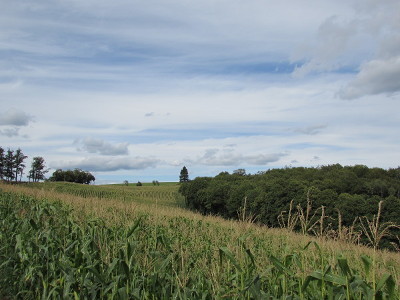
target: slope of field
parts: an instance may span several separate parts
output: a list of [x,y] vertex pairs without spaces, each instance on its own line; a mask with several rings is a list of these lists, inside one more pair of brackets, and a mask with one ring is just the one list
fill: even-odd
[[0,185],[1,234],[0,239],[0,296],[12,298],[58,298],[167,299],[264,299],[268,298],[309,299],[337,298],[346,299],[397,299],[399,294],[400,255],[348,244],[298,235],[285,230],[270,229],[243,221],[231,221],[211,216],[204,216],[182,209],[183,199],[177,192],[178,185],[142,186],[87,186],[59,183],[26,186]]

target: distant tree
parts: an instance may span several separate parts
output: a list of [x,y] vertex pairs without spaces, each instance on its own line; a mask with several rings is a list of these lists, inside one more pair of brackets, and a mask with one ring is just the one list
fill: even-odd
[[93,181],[95,181],[95,178],[90,172],[84,171],[80,169],[68,170],[64,171],[61,169],[57,169],[52,175],[49,179],[49,181],[61,181],[78,183],[83,184],[89,184]]
[[65,181],[64,178],[64,171],[61,169],[56,169],[58,170],[54,171],[52,175],[49,179],[51,181]]
[[136,185],[137,186],[142,186],[142,184],[139,180]]
[[7,153],[4,158],[4,169],[3,173],[5,178],[8,182],[12,181],[14,178],[14,152],[15,151],[8,149]]
[[24,161],[27,157],[27,156],[23,154],[22,150],[19,148],[18,147],[14,156],[14,163],[15,181],[19,180],[18,179],[18,175],[20,175],[20,181],[21,181],[23,173],[24,168],[26,167],[24,163]]
[[126,186],[130,185],[129,184],[128,180],[124,180],[123,184]]
[[83,184],[86,183],[86,179],[87,175],[85,171],[83,171],[80,169],[74,169],[73,173],[74,175],[74,182],[77,183]]
[[0,149],[0,180],[3,180],[4,176],[5,161],[4,150],[1,146]]
[[188,182],[189,180],[189,176],[187,168],[184,166],[180,172],[179,181],[179,182],[183,183],[181,182]]
[[50,170],[46,169],[45,163],[43,157],[34,157],[31,165],[31,169],[29,172],[28,178],[31,179],[32,179],[33,182],[37,182],[45,179],[45,176],[44,175]]
[[89,172],[85,172],[86,174],[86,179],[85,184],[90,184],[90,182],[95,181],[95,177]]
[[64,171],[64,180],[62,181],[71,182],[75,182],[74,172],[71,170],[68,170]]

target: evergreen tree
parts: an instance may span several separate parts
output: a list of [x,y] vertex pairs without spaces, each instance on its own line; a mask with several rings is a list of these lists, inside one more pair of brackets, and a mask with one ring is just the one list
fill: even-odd
[[5,167],[4,165],[5,163],[4,150],[1,146],[0,148],[0,179],[1,181],[4,177],[4,167]]
[[189,180],[189,176],[187,168],[184,166],[181,171],[180,174],[179,178],[179,182],[188,182]]

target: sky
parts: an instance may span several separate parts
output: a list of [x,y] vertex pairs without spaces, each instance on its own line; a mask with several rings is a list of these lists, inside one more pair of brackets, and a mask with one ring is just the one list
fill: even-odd
[[363,164],[372,167],[390,168],[399,166],[400,84],[400,0],[285,0],[279,1],[263,0],[150,0],[146,1],[128,0],[39,0],[0,0],[0,146],[7,150],[21,148],[28,157],[26,163],[29,168],[32,157],[42,156],[50,170],[79,168],[91,172],[96,178],[96,184],[145,181],[177,181],[183,165],[188,168],[190,178],[201,176],[214,176],[223,171],[231,172],[242,167],[249,173],[284,167],[311,167],[339,163],[343,165]]

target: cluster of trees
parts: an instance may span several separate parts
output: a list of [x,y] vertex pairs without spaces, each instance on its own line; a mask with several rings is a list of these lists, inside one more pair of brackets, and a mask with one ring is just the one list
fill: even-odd
[[52,175],[49,179],[49,181],[60,181],[77,183],[84,184],[89,184],[93,181],[95,181],[95,178],[90,172],[81,170],[81,169],[68,170],[64,171],[61,169],[57,169]]
[[[9,149],[6,151],[0,146],[0,179],[5,180],[9,182],[15,181],[16,182],[21,181],[26,167],[25,160],[28,158],[19,147],[16,151]],[[41,157],[34,157],[31,164],[31,168],[28,173],[27,177],[34,182],[45,179],[45,175],[48,171],[45,165],[45,160]]]
[[326,215],[337,221],[331,224],[332,228],[336,226],[339,212],[341,213],[342,226],[351,226],[356,216],[364,216],[371,217],[377,213],[379,201],[383,201],[381,221],[400,224],[400,167],[391,169],[371,168],[361,165],[343,167],[339,164],[311,168],[295,168],[275,169],[253,175],[247,175],[242,168],[232,174],[224,172],[213,178],[207,177],[199,177],[180,186],[180,192],[185,196],[187,207],[208,214],[217,214],[229,218],[237,218],[240,211],[245,204],[248,214],[256,217],[258,222],[273,227],[279,227],[279,216],[281,212],[289,210],[291,201],[294,208],[299,205],[306,207],[307,201],[311,202],[313,210],[324,206]]
[[[160,184],[158,180],[153,180],[152,183],[154,186],[159,186]],[[128,186],[129,184],[128,180],[124,180],[124,185]],[[143,185],[139,180],[136,185],[137,186],[141,186]]]

